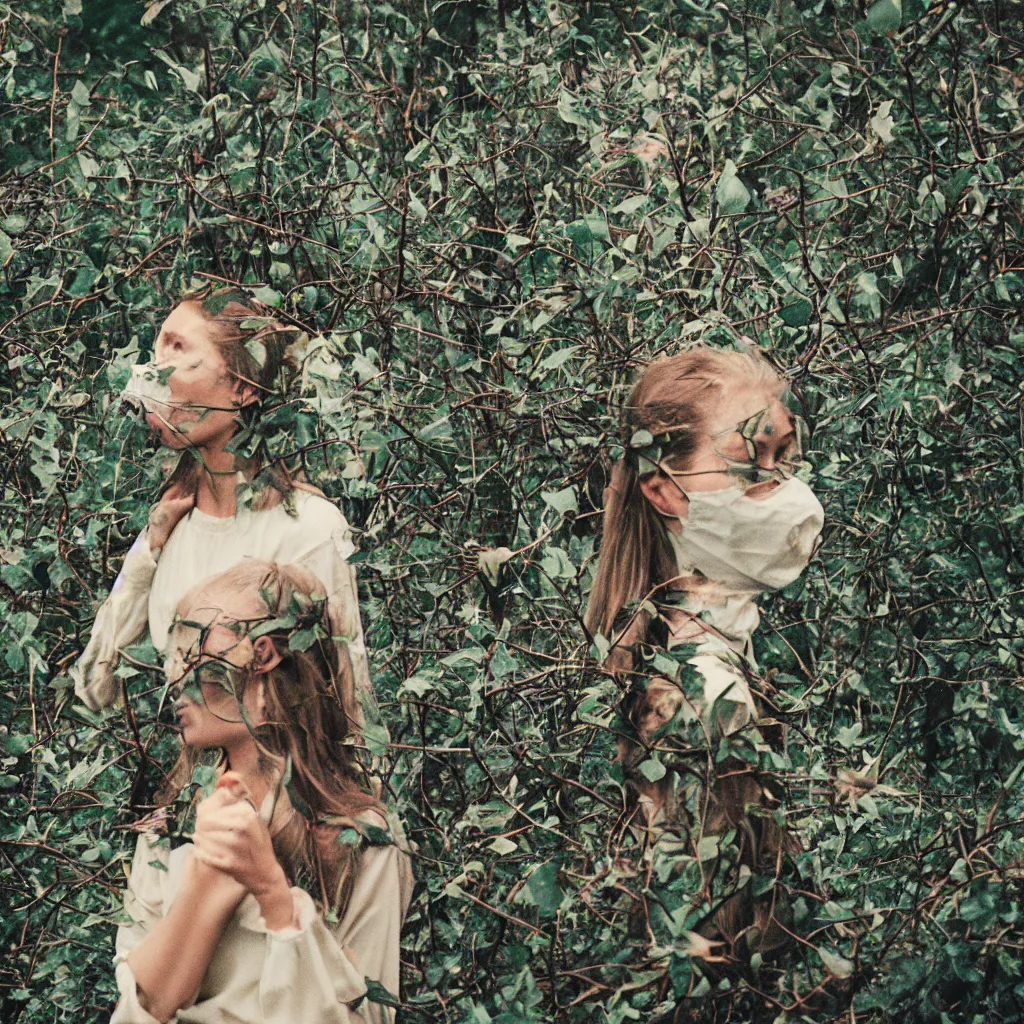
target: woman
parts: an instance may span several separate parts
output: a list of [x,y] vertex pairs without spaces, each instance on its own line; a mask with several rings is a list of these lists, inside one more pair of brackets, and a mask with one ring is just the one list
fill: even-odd
[[291,479],[280,465],[260,467],[228,450],[244,421],[258,418],[263,397],[276,391],[296,332],[270,319],[267,310],[236,289],[227,288],[184,299],[171,312],[157,334],[152,365],[135,367],[124,397],[145,406],[146,421],[166,448],[181,453],[176,470],[149,518],[148,526],[130,548],[110,596],[98,611],[88,646],[71,672],[78,695],[93,711],[111,705],[121,693],[115,671],[121,648],[139,639],[147,626],[156,650],[165,651],[174,608],[184,593],[202,579],[247,557],[301,564],[313,572],[326,589],[338,618],[335,635],[345,639],[353,663],[360,716],[365,707],[377,720],[360,620],[355,575],[345,559],[354,551],[347,522],[337,507],[311,488]]
[[[616,464],[607,494],[600,559],[586,620],[589,629],[610,640],[609,668],[628,681],[620,755],[635,800],[634,817],[656,843],[654,856],[703,857],[744,870],[716,880],[727,889],[740,878],[776,874],[783,853],[799,848],[770,812],[777,804],[768,774],[758,767],[770,757],[778,723],[764,721],[763,695],[758,695],[751,637],[760,620],[756,597],[791,584],[808,564],[823,525],[823,509],[809,487],[792,474],[801,455],[801,424],[781,401],[785,385],[763,359],[752,353],[697,349],[650,363],[635,385],[622,415],[627,456]],[[775,893],[755,900],[749,883],[733,896],[709,897],[711,909],[700,929],[727,944],[726,952],[748,960],[752,951],[767,952],[788,940]]]
[[183,751],[164,796],[165,804],[188,803],[187,788],[204,750],[217,755],[218,788],[196,808],[193,842],[175,846],[146,832],[140,835],[125,899],[126,924],[118,928],[115,963],[120,996],[111,1024],[235,1022],[239,1024],[335,1024],[391,1021],[392,1011],[366,995],[371,981],[398,996],[400,928],[409,899],[407,856],[389,839],[381,806],[364,790],[346,738],[354,695],[350,660],[331,639],[332,627],[321,583],[301,566],[277,565],[250,559],[202,584],[182,598],[170,637],[167,675],[176,692]]

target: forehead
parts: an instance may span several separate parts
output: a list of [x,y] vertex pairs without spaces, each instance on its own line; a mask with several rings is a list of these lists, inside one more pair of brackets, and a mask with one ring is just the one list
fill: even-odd
[[768,411],[768,420],[776,430],[789,428],[791,413],[782,403],[777,389],[769,387],[740,385],[725,392],[716,405],[709,419],[709,432],[713,434],[734,428],[739,424],[764,411]]
[[173,309],[163,323],[158,334],[157,343],[178,339],[204,353],[219,355],[210,335],[209,322],[191,305],[183,303]]
[[[244,601],[244,596],[223,588],[210,588],[196,595],[173,630],[171,649],[179,656],[187,660],[203,654],[235,660],[235,655],[244,656],[251,646],[247,632],[253,620],[261,617],[261,611],[255,607],[255,602]],[[202,651],[198,647],[202,639]]]

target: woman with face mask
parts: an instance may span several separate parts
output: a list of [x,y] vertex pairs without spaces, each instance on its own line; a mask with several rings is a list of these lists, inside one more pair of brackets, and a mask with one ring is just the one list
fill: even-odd
[[[366,788],[346,740],[355,692],[347,650],[332,643],[335,617],[317,579],[301,567],[248,560],[200,584],[181,599],[169,639],[166,680],[174,693],[182,743],[180,759],[161,796],[162,812],[142,823],[125,896],[125,919],[117,931],[115,965],[120,996],[111,1024],[225,1024],[389,1024],[395,1015],[368,987],[374,983],[399,996],[399,934],[410,897],[408,857],[389,836],[382,806]],[[218,783],[204,799],[189,785],[196,765],[205,762]]]
[[[801,456],[802,424],[782,402],[784,384],[763,358],[751,353],[697,349],[650,363],[634,386],[623,413],[625,457],[616,464],[606,498],[600,558],[586,619],[588,628],[611,642],[607,663],[626,688],[620,758],[633,799],[633,822],[649,840],[648,848],[677,849],[691,856],[703,838],[706,851],[732,833],[736,868],[773,876],[783,854],[799,847],[771,812],[780,805],[758,763],[779,731],[759,696],[752,637],[760,619],[757,598],[792,583],[809,563],[823,525],[823,509],[810,488],[792,474]],[[786,943],[777,893],[756,900],[750,884],[715,908],[699,930],[725,944],[724,955],[745,958]]]
[[301,564],[321,581],[341,617],[338,627],[350,654],[359,701],[354,731],[361,726],[364,711],[378,718],[369,677],[354,571],[346,560],[355,551],[344,515],[316,489],[290,478],[280,465],[266,468],[238,458],[228,448],[245,421],[259,416],[263,397],[277,389],[286,367],[287,349],[298,333],[273,320],[271,312],[237,289],[223,288],[182,300],[159,327],[152,363],[135,367],[123,397],[144,410],[146,421],[165,448],[182,454],[148,523],[129,551],[111,593],[96,615],[89,643],[71,672],[77,694],[93,711],[113,704],[121,693],[115,673],[121,648],[139,639],[147,627],[156,650],[165,651],[175,605],[199,580],[249,557]]

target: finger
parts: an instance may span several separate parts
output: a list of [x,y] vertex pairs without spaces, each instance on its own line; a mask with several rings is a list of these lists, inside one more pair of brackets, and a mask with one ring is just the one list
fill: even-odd
[[228,874],[232,874],[232,859],[221,855],[204,852],[202,853],[196,852],[196,858],[206,865]]
[[237,796],[229,789],[216,790],[198,805],[197,812],[197,821],[200,816],[208,816],[212,813],[219,813],[224,809],[237,803]]
[[228,770],[217,780],[215,788],[218,790],[225,788],[242,785],[242,777],[237,771]]
[[247,843],[258,837],[261,824],[249,804],[240,803],[224,808],[218,812],[204,815],[201,826],[197,819],[197,834],[210,835],[232,835],[243,837]]
[[255,804],[251,792],[244,782],[240,774],[233,771],[226,771],[216,783],[217,790],[225,790],[231,793],[235,800],[248,802],[255,810]]
[[239,851],[230,836],[218,835],[197,836],[193,840],[193,845],[197,853],[205,859],[217,859],[222,862],[229,862],[236,865],[239,860]]
[[218,787],[222,787],[228,792],[240,803],[245,803],[255,811],[258,811],[255,800],[249,787],[238,773],[229,771],[224,773],[217,781]]

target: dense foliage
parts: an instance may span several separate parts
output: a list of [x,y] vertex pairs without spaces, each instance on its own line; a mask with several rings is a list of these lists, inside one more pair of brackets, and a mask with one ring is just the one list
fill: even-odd
[[[689,992],[717,1019],[1012,1022],[1024,1016],[1021,820],[1024,523],[1022,273],[1022,5],[1009,0],[836,2],[821,0],[362,3],[358,0],[0,1],[0,284],[2,491],[0,498],[0,692],[1,1020],[100,1021],[113,1005],[112,935],[134,833],[168,747],[153,652],[141,646],[119,670],[133,698],[128,709],[95,716],[76,703],[66,675],[158,482],[146,433],[123,415],[114,398],[178,293],[204,281],[241,281],[309,332],[299,379],[247,443],[298,457],[358,529],[364,623],[392,748],[370,734],[419,849],[417,893],[404,938],[404,1019],[475,1023],[650,1020]],[[786,369],[813,432],[814,483],[828,514],[825,544],[805,578],[767,603],[759,653],[790,721],[785,813],[804,843],[793,893],[801,937],[779,980],[758,967],[710,985],[706,949],[692,939],[708,852],[675,880],[647,873],[622,818],[621,772],[612,766],[619,692],[580,623],[599,546],[601,492],[617,447],[616,408],[633,373],[650,356],[693,344],[744,345],[752,339]]]

